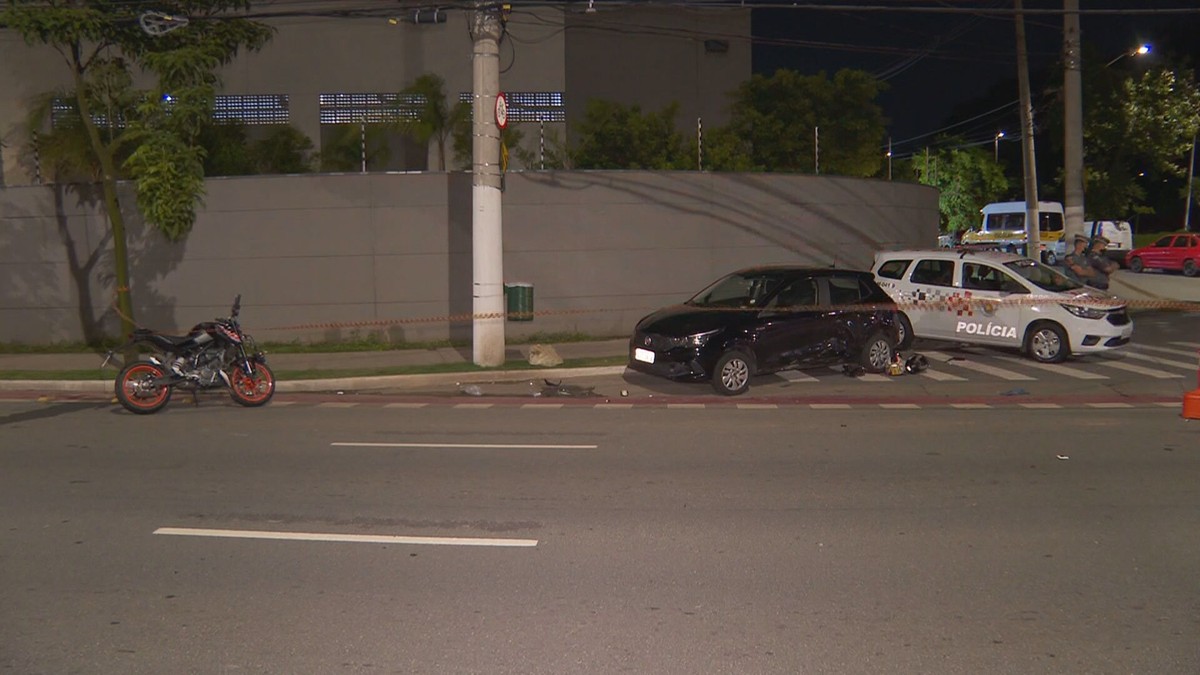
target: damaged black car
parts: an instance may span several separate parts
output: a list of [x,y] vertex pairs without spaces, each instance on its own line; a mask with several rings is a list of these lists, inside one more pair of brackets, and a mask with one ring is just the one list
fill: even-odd
[[721,278],[682,304],[660,309],[638,322],[630,342],[629,368],[673,380],[709,381],[718,393],[731,396],[747,392],[752,376],[796,368],[851,364],[872,373],[884,372],[893,360],[898,337],[894,303],[875,282],[870,272],[825,268],[774,266],[743,269]]

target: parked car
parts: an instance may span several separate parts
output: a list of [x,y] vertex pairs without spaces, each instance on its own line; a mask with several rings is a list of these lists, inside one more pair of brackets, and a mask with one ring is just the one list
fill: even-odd
[[1192,233],[1181,233],[1163,236],[1148,246],[1141,247],[1131,250],[1126,256],[1126,265],[1131,271],[1139,273],[1147,269],[1155,269],[1181,271],[1185,276],[1193,277],[1200,273],[1200,235]]
[[1124,301],[1101,291],[1085,287],[1048,266],[1025,257],[997,251],[976,252],[937,250],[911,250],[876,253],[873,269],[877,282],[899,306],[899,349],[907,348],[914,336],[964,343],[1018,348],[1039,362],[1052,363],[1061,361],[1073,353],[1091,353],[1127,345],[1134,329]]
[[894,305],[868,272],[825,268],[774,266],[744,269],[722,277],[685,302],[656,311],[638,322],[630,341],[629,368],[673,380],[710,381],[717,393],[734,396],[748,390],[752,376],[793,368],[844,363],[855,364],[870,372],[882,372],[890,366],[897,337]]

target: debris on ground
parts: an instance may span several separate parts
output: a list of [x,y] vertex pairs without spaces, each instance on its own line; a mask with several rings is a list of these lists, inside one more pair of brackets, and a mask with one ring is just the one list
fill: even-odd
[[546,385],[535,396],[581,397],[588,397],[598,395],[594,392],[595,387],[586,387],[578,385],[563,384],[561,381],[555,383],[547,379],[543,381]]
[[549,345],[535,344],[530,347],[528,361],[530,365],[548,367],[559,366],[564,362],[555,349]]

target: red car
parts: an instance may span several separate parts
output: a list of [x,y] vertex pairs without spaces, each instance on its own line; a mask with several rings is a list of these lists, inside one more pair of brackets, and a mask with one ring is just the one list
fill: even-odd
[[1186,276],[1193,277],[1200,273],[1200,235],[1193,233],[1180,233],[1163,236],[1150,245],[1131,250],[1126,256],[1127,267],[1134,272],[1141,272],[1145,269],[1156,269],[1180,271]]

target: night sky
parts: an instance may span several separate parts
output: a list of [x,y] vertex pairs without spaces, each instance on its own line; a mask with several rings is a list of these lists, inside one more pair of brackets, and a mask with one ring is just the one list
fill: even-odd
[[[994,107],[994,101],[1017,101],[1015,23],[1012,16],[956,13],[917,13],[903,10],[903,6],[1013,7],[1012,0],[965,0],[958,2],[878,0],[851,4],[897,6],[897,11],[778,9],[754,10],[754,72],[769,74],[781,66],[807,74],[849,67],[865,70],[885,80],[890,87],[880,100],[892,123],[889,129],[896,156],[917,151],[933,140],[933,133]],[[1164,57],[1163,53],[1194,52],[1200,41],[1200,14],[1166,15],[1137,14],[1116,16],[1084,14],[1081,19],[1083,43],[1100,54],[1116,56],[1146,41],[1156,49],[1135,64],[1119,62],[1116,67],[1145,67]],[[1025,23],[1034,89],[1062,78],[1052,70],[1062,49],[1062,16],[1057,15],[1026,15]],[[947,129],[973,139],[989,139],[999,129],[1019,130],[1016,105],[973,122]],[[1196,1],[1152,0],[1080,0],[1081,9],[1135,9],[1198,6]],[[1062,9],[1062,0],[1025,0],[1026,9]]]

